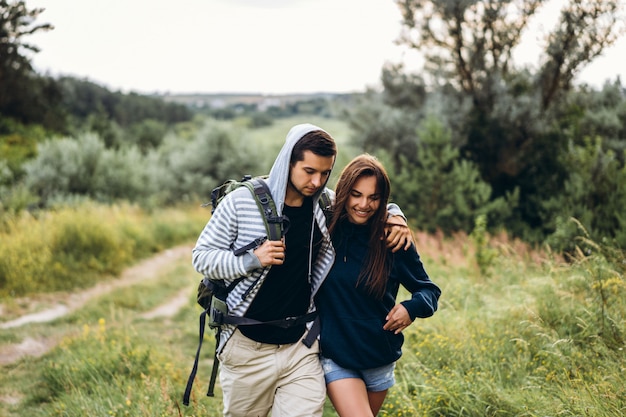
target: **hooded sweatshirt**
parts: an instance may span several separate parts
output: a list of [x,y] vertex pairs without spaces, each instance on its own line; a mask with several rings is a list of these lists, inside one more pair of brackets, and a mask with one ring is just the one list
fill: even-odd
[[339,226],[333,237],[336,253],[336,262],[316,297],[321,325],[321,354],[345,368],[360,370],[377,368],[394,362],[401,357],[404,339],[403,334],[384,330],[385,318],[395,304],[400,285],[404,286],[411,294],[411,298],[401,302],[408,312],[411,319],[429,317],[437,310],[438,300],[441,290],[429,279],[414,245],[407,251],[388,252],[388,258],[392,265],[383,299],[378,299],[370,294],[363,281],[357,278],[369,251],[370,228],[366,225],[354,225],[345,219]]
[[[251,250],[240,256],[235,256],[233,250],[243,247],[258,238],[266,236],[264,220],[255,200],[247,188],[241,187],[226,195],[220,203],[200,235],[192,252],[192,264],[198,272],[209,278],[224,280],[226,285],[241,277],[245,277],[228,295],[227,302],[230,315],[244,316],[272,267],[262,267],[258,259]],[[306,134],[312,131],[323,129],[311,124],[300,124],[295,126],[288,132],[286,140],[273,165],[266,181],[276,205],[278,214],[282,216],[289,175],[291,154],[296,143]],[[325,215],[318,203],[322,188],[313,197],[313,217],[322,235],[322,242],[316,260],[309,256],[308,271],[311,293],[308,311],[314,311],[313,298],[334,262],[334,252],[326,224]],[[217,350],[221,350],[234,331],[235,326],[223,325]],[[314,228],[310,232],[310,241],[312,244]],[[334,198],[333,190],[327,190],[330,196]]]

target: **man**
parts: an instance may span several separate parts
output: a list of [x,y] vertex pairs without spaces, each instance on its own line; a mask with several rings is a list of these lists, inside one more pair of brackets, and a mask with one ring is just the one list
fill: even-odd
[[[202,232],[193,251],[193,265],[197,271],[210,278],[224,280],[226,286],[240,277],[244,277],[229,294],[227,300],[229,314],[264,321],[302,317],[315,310],[313,298],[334,262],[334,252],[326,224],[325,215],[318,202],[335,162],[336,148],[333,138],[319,127],[309,124],[299,124],[291,129],[266,181],[279,213],[289,218],[289,227],[282,241],[267,241],[237,257],[233,251],[266,234],[263,218],[253,197],[247,188],[241,187],[231,192],[222,200]],[[325,383],[318,356],[319,348],[317,340],[309,347],[301,342],[307,333],[307,323],[293,319],[290,326],[276,326],[268,324],[241,326],[224,325],[220,334],[218,353],[225,416],[267,416],[271,410],[273,417],[322,416],[325,397]],[[410,245],[408,228],[393,227],[388,240],[395,250]],[[402,214],[396,206],[389,209],[393,214]],[[406,224],[402,217],[399,224]]]

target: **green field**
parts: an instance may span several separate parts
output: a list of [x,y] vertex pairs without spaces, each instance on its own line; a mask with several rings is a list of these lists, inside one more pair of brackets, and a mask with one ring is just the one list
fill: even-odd
[[[210,214],[210,209],[200,207],[200,202],[188,202],[172,208],[146,209],[130,204],[104,205],[86,201],[34,214],[26,212],[4,218],[0,236],[0,416],[221,416],[220,389],[214,399],[204,396],[210,373],[214,337],[208,332],[190,407],[182,406],[182,396],[197,346],[199,309],[194,298],[199,275],[190,267],[191,247]],[[626,294],[623,253],[610,247],[583,239],[577,241],[584,250],[571,254],[566,263],[561,257],[500,236],[489,236],[478,226],[470,237],[460,233],[450,238],[415,231],[418,248],[430,276],[443,289],[439,311],[431,318],[418,321],[405,331],[404,354],[396,368],[397,384],[391,389],[380,416],[618,416],[626,412]],[[344,122],[319,118],[281,120],[264,129],[241,130],[242,139],[259,152],[268,171],[290,127],[297,123],[310,122],[327,129],[338,141],[339,155],[333,178],[357,152],[349,146],[350,129]],[[32,321],[11,326],[29,314],[68,310],[47,322]],[[327,401],[325,417],[336,415]]]
[[[617,416],[626,411],[626,359],[624,349],[626,298],[623,272],[611,264],[611,250],[597,245],[597,251],[580,255],[570,263],[502,237],[491,238],[488,244],[477,238],[460,235],[451,240],[416,232],[419,250],[430,275],[443,289],[439,311],[432,318],[417,321],[406,332],[404,354],[397,365],[397,385],[391,389],[380,416]],[[109,288],[68,314],[46,323],[32,323],[10,328],[0,328],[0,356],[3,362],[0,378],[0,416],[219,416],[221,408],[219,385],[215,399],[204,396],[210,373],[213,336],[208,333],[190,407],[182,406],[182,396],[197,344],[199,308],[193,299],[199,277],[189,264],[193,237],[174,249],[161,251],[104,282],[124,282],[128,285]],[[2,299],[2,324],[27,313],[44,310],[62,302],[69,304],[87,289]],[[168,314],[151,317],[145,314],[182,296],[183,304]],[[18,347],[35,355],[7,359]],[[329,402],[324,416],[335,415]]]

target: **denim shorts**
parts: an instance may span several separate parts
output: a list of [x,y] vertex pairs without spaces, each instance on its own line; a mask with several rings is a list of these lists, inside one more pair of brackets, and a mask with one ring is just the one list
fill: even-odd
[[395,384],[395,375],[394,377],[395,362],[381,367],[363,370],[357,370],[345,369],[330,359],[321,356],[320,358],[325,378],[326,384],[342,379],[351,378],[355,378],[362,379],[366,386],[367,391],[376,392],[387,390]]

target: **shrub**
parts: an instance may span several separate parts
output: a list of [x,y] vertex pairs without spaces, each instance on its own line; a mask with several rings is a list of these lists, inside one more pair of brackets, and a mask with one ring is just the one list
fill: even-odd
[[[477,166],[470,162],[459,158],[459,150],[453,147],[449,131],[444,128],[438,120],[430,118],[425,121],[420,134],[420,142],[417,147],[417,165],[404,155],[399,157],[399,162],[395,165],[389,158],[385,158],[385,165],[389,167],[393,197],[399,204],[407,216],[413,220],[421,229],[433,232],[439,228],[446,233],[457,231],[469,232],[473,229],[475,217],[482,213],[497,219],[507,218],[516,203],[514,197],[509,199],[499,198],[490,202],[491,187],[481,179]],[[502,226],[494,223],[494,227]]]

